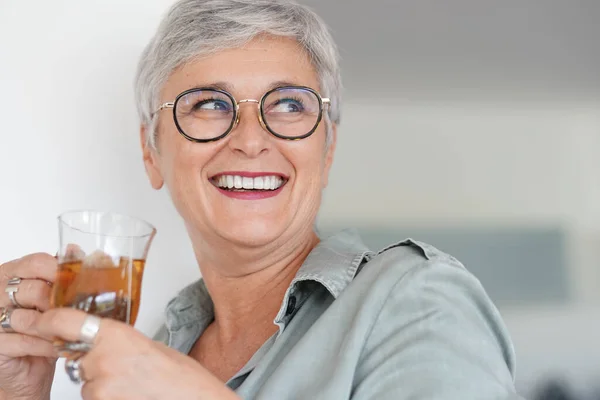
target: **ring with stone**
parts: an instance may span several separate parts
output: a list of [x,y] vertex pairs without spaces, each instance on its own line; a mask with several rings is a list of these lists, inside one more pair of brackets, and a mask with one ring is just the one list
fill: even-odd
[[12,313],[15,309],[7,307],[2,307],[1,309],[0,307],[1,312],[0,313],[0,326],[5,333],[13,333],[16,331],[12,328],[11,323],[11,319]]
[[18,291],[19,291],[19,286],[17,286],[21,283],[22,279],[17,277],[16,277],[9,279],[6,289],[5,287],[5,292],[7,293],[10,300],[13,305],[17,308],[23,308],[17,301],[15,296]]
[[65,362],[65,370],[72,382],[79,384],[84,381],[83,374],[83,370],[81,366],[81,358],[77,358],[75,359],[67,359]]

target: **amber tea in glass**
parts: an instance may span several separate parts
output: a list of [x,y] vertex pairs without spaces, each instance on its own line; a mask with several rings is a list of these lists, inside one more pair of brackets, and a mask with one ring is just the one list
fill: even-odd
[[[153,226],[139,219],[116,213],[92,211],[76,211],[60,214],[59,219],[60,249],[58,253],[59,265],[55,282],[53,286],[51,301],[52,307],[72,307],[105,318],[111,318],[131,325],[135,324],[140,304],[142,279],[148,250],[156,231]],[[60,354],[66,356],[74,352],[89,351],[89,345],[78,342],[65,342],[57,340],[55,344]]]

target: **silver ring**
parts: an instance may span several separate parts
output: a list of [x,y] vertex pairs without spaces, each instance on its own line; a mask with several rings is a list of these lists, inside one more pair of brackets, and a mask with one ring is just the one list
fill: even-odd
[[18,277],[13,277],[12,279],[11,277],[7,283],[8,286],[12,286],[20,284],[22,280],[22,278]]
[[85,319],[80,331],[79,338],[80,341],[89,344],[93,344],[100,328],[101,318],[93,315],[88,315]]
[[15,294],[19,291],[19,287],[12,286],[8,286],[5,290],[12,304],[17,308],[23,308],[18,302],[16,299]]
[[0,326],[4,331],[6,333],[13,333],[16,331],[12,328],[11,323],[11,319],[12,313],[14,310],[13,308],[3,307],[1,308],[0,319]]
[[21,283],[22,279],[17,277],[16,277],[9,279],[6,289],[5,287],[5,291],[8,295],[8,296],[12,304],[17,308],[23,308],[18,302],[16,299],[15,295],[19,290],[19,289],[18,285]]
[[81,358],[74,359],[67,359],[65,362],[65,369],[71,381],[78,384],[83,382],[83,370],[81,366]]

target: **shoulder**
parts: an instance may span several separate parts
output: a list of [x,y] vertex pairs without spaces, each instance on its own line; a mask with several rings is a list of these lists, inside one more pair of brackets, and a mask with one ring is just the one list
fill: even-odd
[[356,373],[355,389],[356,399],[371,398],[443,398],[447,399],[472,398],[517,398],[514,387],[514,352],[512,343],[498,311],[480,283],[458,260],[428,244],[409,239],[397,243],[373,254],[363,266],[354,283],[361,287],[373,317],[363,348]]
[[391,291],[401,287],[405,289],[422,281],[426,276],[429,281],[437,276],[460,276],[465,280],[464,284],[474,285],[482,288],[478,280],[467,270],[463,264],[454,257],[440,250],[429,244],[415,240],[409,238],[395,243],[369,255],[363,265],[357,279],[373,280],[375,284],[379,284],[386,287]]
[[368,299],[376,299],[377,309],[370,308],[376,315],[365,345],[360,375],[366,380],[369,373],[381,368],[381,363],[388,363],[392,372],[406,369],[407,376],[412,376],[410,371],[421,368],[424,375],[446,383],[451,377],[456,383],[462,380],[466,384],[480,378],[479,389],[502,392],[514,390],[512,383],[515,365],[513,346],[499,312],[476,277],[467,270],[456,258],[425,243],[408,239],[385,248],[373,254],[363,266],[356,278],[356,284],[364,281]]
[[[456,258],[426,243],[410,239],[406,239],[378,251],[365,263],[356,279],[363,279],[370,281],[371,287],[378,291],[382,314],[388,311],[401,312],[397,319],[412,313],[421,314],[428,309],[438,317],[428,321],[452,320],[464,324],[480,324],[479,328],[486,329],[491,334],[504,342],[508,342],[508,335],[499,312],[479,280]],[[510,343],[505,343],[510,347]]]

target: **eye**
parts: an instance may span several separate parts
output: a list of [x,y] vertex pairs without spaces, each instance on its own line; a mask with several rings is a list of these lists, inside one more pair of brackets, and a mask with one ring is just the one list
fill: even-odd
[[302,99],[296,98],[283,98],[274,102],[269,108],[268,112],[279,113],[299,113],[304,112],[305,108]]
[[193,110],[196,111],[218,111],[227,112],[231,111],[231,105],[227,101],[216,99],[205,99],[200,101],[199,101],[194,105]]

